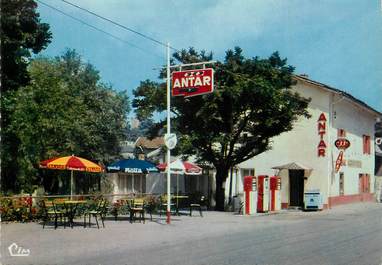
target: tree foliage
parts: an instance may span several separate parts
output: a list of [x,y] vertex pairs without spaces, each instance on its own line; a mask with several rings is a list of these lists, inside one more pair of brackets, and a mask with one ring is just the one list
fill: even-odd
[[39,15],[36,11],[37,5],[35,1],[31,0],[1,0],[1,49],[2,61],[2,91],[14,90],[29,83],[29,78],[27,68],[32,53],[37,53],[44,49],[50,43],[51,37],[48,24],[40,22]]
[[18,91],[15,96],[15,106],[11,121],[10,129],[14,132],[20,142],[18,147],[16,160],[19,166],[16,182],[18,188],[28,188],[31,183],[42,183],[38,171],[38,163],[42,160],[57,156],[62,156],[74,154],[98,162],[106,162],[119,154],[119,141],[123,138],[126,126],[126,116],[129,110],[129,102],[125,92],[116,92],[111,87],[100,82],[100,77],[96,69],[89,63],[83,63],[79,55],[74,50],[68,50],[63,56],[54,58],[39,58],[32,61],[29,70],[32,81],[31,84]]
[[1,0],[1,32],[0,36],[1,42],[1,139],[1,166],[2,188],[13,187],[15,183],[16,174],[19,166],[16,160],[19,140],[13,131],[9,129],[10,123],[10,117],[13,113],[16,102],[15,94],[17,90],[29,83],[30,79],[27,69],[32,53],[36,54],[45,48],[51,42],[51,34],[49,30],[49,25],[40,21],[39,15],[36,11],[37,5],[35,1],[31,0]]
[[[202,160],[210,162],[216,169],[216,197],[217,209],[224,209],[224,190],[222,186],[227,177],[230,168],[271,148],[271,138],[284,132],[292,130],[294,124],[300,116],[309,117],[307,110],[309,100],[291,91],[293,67],[287,64],[287,60],[281,58],[277,52],[273,53],[269,58],[263,59],[258,57],[245,59],[240,48],[236,46],[235,50],[227,50],[224,62],[218,62],[215,66],[215,90],[212,94],[188,98],[172,98],[171,106],[172,118],[172,128],[180,137],[180,144],[178,150],[180,154],[194,154]],[[146,80],[134,91],[133,107],[137,108],[137,115],[140,119],[151,118],[155,111],[160,112],[164,111],[166,106],[166,93],[165,84]],[[192,48],[173,54],[174,59],[182,63],[188,63],[211,60],[213,55],[203,52],[199,53]],[[154,128],[158,130],[164,126],[164,121],[160,121]],[[164,71],[159,75],[163,77]]]

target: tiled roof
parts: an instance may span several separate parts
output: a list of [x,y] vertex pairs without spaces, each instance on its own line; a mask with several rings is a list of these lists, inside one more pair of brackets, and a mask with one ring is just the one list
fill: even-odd
[[304,75],[294,75],[294,78],[297,80],[313,84],[319,86],[332,92],[343,96],[349,99],[355,103],[367,109],[372,112],[373,112],[379,116],[382,116],[382,113],[373,108],[364,102],[356,98],[350,94],[344,91],[337,89],[316,81],[314,81],[308,78]]
[[152,149],[156,149],[164,145],[164,138],[162,137],[158,137],[151,140],[145,137],[139,137],[136,142],[135,145],[137,146],[141,146],[144,148]]

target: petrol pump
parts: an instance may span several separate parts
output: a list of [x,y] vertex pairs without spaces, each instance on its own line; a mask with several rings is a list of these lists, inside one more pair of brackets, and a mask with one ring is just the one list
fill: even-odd
[[257,188],[256,177],[254,176],[245,176],[244,179],[244,214],[247,215],[251,215],[256,213],[257,209]]
[[281,210],[281,177],[277,176],[271,176],[269,180],[270,182],[270,211],[277,211]]
[[258,212],[265,212],[269,211],[269,177],[265,175],[261,175],[257,177],[258,192],[257,209]]

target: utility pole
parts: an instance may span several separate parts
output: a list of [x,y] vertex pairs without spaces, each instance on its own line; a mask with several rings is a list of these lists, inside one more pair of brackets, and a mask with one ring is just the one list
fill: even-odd
[[[171,200],[170,198],[171,194],[170,190],[171,170],[171,152],[170,148],[167,148],[167,209],[166,213],[167,217],[166,222],[168,224],[170,224],[171,220]],[[170,129],[170,101],[171,97],[170,84],[170,43],[167,43],[167,135],[170,135],[171,130]]]

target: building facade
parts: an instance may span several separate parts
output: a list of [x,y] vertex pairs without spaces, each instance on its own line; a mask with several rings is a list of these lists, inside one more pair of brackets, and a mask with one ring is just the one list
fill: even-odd
[[303,193],[309,190],[320,190],[323,198],[324,208],[344,203],[375,200],[374,194],[375,190],[375,124],[382,114],[349,94],[318,82],[313,81],[303,76],[295,76],[296,84],[292,88],[301,95],[311,99],[308,109],[312,117],[308,119],[302,117],[296,122],[292,131],[286,132],[272,139],[272,149],[242,163],[234,169],[225,184],[226,197],[243,193],[243,176],[248,175],[281,175],[281,199],[283,208],[303,206]]
[[375,185],[376,191],[375,189],[377,201],[382,202],[382,122],[380,121],[376,124],[375,129],[375,173],[376,181]]

